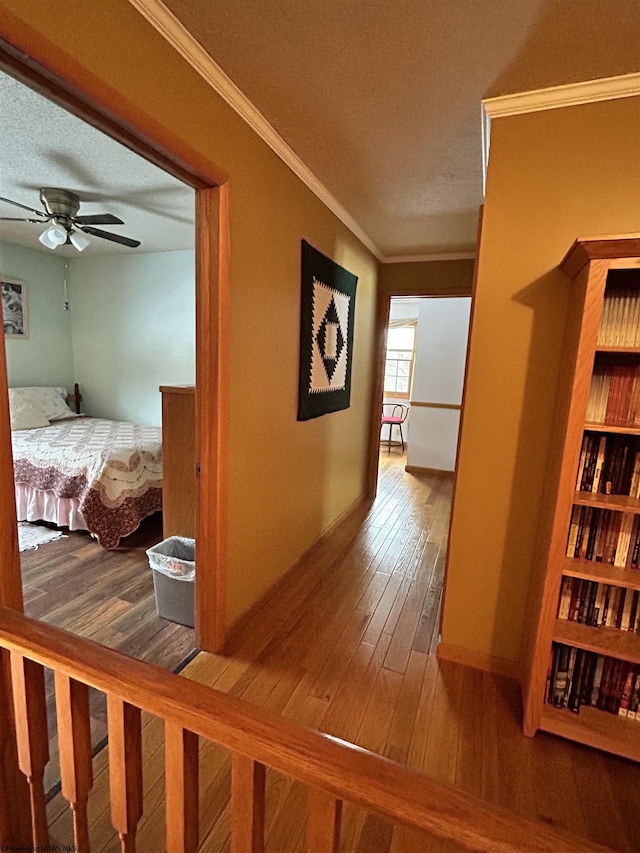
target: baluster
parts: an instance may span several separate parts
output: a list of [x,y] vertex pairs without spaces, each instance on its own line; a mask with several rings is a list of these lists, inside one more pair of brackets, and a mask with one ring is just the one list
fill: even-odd
[[10,662],[10,655],[8,650],[0,648],[0,791],[4,792],[0,799],[0,845],[26,847],[32,843],[31,814],[28,784],[19,767],[17,753],[13,710]]
[[70,804],[73,814],[75,846],[80,853],[86,853],[90,850],[87,817],[87,801],[93,782],[91,732],[90,726],[89,691],[87,686],[55,671],[55,692],[60,759],[61,785],[63,795]]
[[119,834],[122,853],[135,853],[135,837],[138,823],[143,813],[142,748],[141,714],[139,709],[112,695],[107,695],[111,810],[112,824]]
[[342,810],[342,802],[326,791],[313,787],[309,787],[308,794],[307,847],[307,853],[337,853],[339,846]]
[[49,838],[43,780],[44,772],[49,756],[44,670],[42,666],[24,657],[17,652],[11,651],[11,668],[19,767],[27,778],[30,794],[33,843],[35,847],[49,845]]
[[198,847],[199,827],[198,736],[176,723],[165,721],[165,765],[167,848],[168,853],[195,853]]
[[232,758],[231,814],[231,853],[262,853],[264,846],[265,801],[265,766],[251,759],[235,752]]

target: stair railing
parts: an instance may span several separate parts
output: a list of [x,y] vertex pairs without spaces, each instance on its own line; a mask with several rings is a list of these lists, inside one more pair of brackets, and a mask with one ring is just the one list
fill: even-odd
[[[231,755],[231,853],[260,853],[264,846],[265,808],[265,773],[267,766],[307,787],[307,853],[338,853],[343,802],[350,802],[393,823],[458,843],[462,848],[483,853],[591,853],[605,849],[539,822],[524,819],[332,736],[313,731],[235,698],[0,606],[0,647],[9,651],[18,760],[29,786],[32,817],[32,843],[37,850],[50,845],[42,777],[49,755],[43,666],[54,670],[62,793],[72,808],[76,850],[85,853],[90,850],[87,805],[93,782],[88,687],[103,691],[107,697],[111,819],[124,853],[135,852],[136,832],[143,810],[142,710],[165,721],[166,850],[170,853],[195,853],[198,847],[198,738],[204,738],[225,748]],[[0,707],[0,747],[7,737]],[[16,843],[9,837],[0,839],[0,845]],[[11,791],[6,791],[5,806],[11,801]]]

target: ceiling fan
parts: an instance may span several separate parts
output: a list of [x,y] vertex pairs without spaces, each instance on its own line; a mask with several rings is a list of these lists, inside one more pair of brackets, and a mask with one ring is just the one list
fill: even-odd
[[85,234],[105,239],[134,249],[140,245],[140,241],[94,227],[96,225],[122,225],[124,221],[111,214],[97,214],[81,216],[76,215],[80,207],[80,199],[74,192],[57,188],[40,188],[40,198],[44,211],[37,210],[7,198],[0,197],[0,202],[6,202],[34,214],[39,218],[0,217],[0,221],[21,221],[39,224],[50,223],[39,237],[40,242],[48,248],[53,250],[62,245],[72,245],[79,251],[83,251],[90,243]]

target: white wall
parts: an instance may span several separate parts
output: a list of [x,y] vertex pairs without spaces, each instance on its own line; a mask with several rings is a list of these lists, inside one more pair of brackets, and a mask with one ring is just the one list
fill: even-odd
[[195,380],[195,259],[192,251],[80,257],[70,263],[70,295],[73,331],[73,361],[76,379],[80,383],[85,411],[94,416],[157,425],[161,425],[161,399],[158,386],[168,384],[193,384]]
[[454,470],[460,410],[418,406],[417,403],[461,405],[471,301],[469,297],[457,298],[424,298],[420,300],[416,338],[416,352],[411,399],[412,404],[411,421],[407,437],[407,466],[450,471]]
[[64,259],[49,252],[39,251],[6,242],[0,242],[0,272],[3,277],[22,279],[26,284],[28,336],[24,338],[6,338],[6,346],[8,382],[10,386],[45,385],[65,385],[70,391],[75,381],[72,360],[72,329],[70,312],[64,310]]

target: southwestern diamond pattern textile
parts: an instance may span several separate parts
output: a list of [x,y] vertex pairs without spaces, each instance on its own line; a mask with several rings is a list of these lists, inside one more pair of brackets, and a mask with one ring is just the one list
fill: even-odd
[[302,240],[301,260],[302,299],[301,304],[300,359],[298,420],[308,420],[332,412],[348,408],[350,404],[350,396],[356,285],[357,277]]

